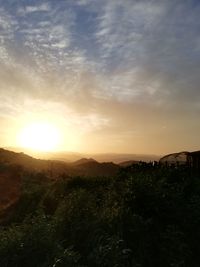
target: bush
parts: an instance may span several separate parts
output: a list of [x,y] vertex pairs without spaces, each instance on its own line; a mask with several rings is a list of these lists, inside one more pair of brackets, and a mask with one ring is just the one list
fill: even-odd
[[0,236],[0,266],[6,267],[19,266],[57,267],[62,266],[84,267],[117,266],[123,267],[142,266],[146,267],[191,266],[196,267],[200,265],[200,250],[199,246],[200,238],[200,183],[199,178],[189,173],[187,169],[148,168],[144,166],[126,168],[121,171],[116,179],[110,178],[95,178],[81,177],[62,179],[55,182],[48,182],[40,176],[26,175],[23,179],[24,183],[21,198],[10,222],[6,225],[1,227]]

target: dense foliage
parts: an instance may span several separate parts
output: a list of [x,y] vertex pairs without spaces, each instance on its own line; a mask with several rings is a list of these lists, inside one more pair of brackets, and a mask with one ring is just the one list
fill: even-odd
[[154,267],[158,266],[167,267],[181,267],[188,266],[195,267],[200,266],[200,181],[198,175],[183,167],[179,169],[149,166],[132,166],[121,170],[116,178],[93,178],[85,177],[67,178],[63,177],[55,182],[49,182],[40,174],[24,174],[22,193],[19,203],[9,220],[0,228],[0,266],[5,267],[51,267],[62,267],[66,266],[73,267],[89,266],[94,267],[124,267],[135,266]]

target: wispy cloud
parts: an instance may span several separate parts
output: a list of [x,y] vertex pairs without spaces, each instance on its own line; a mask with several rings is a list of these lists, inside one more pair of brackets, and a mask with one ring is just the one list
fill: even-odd
[[99,1],[95,0],[59,1],[33,1],[29,4],[25,1],[12,1],[12,5],[5,1],[1,1],[0,15],[0,92],[3,97],[0,100],[1,109],[10,114],[25,113],[31,101],[36,103],[42,114],[41,102],[45,100],[50,111],[54,105],[62,111],[63,116],[69,116],[70,112],[73,119],[78,124],[82,121],[86,129],[94,129],[97,133],[103,129],[106,133],[115,131],[124,136],[129,132],[146,133],[167,131],[168,127],[163,131],[163,124],[176,129],[182,120],[189,126],[200,113],[199,73],[200,63],[199,18],[200,4],[194,0],[183,1],[179,0],[173,1],[143,0],[139,1],[127,0],[119,0]]
[[35,5],[28,5],[24,7],[19,7],[17,11],[19,15],[25,15],[36,12],[46,12],[50,11],[50,5],[47,3],[41,3],[43,4]]

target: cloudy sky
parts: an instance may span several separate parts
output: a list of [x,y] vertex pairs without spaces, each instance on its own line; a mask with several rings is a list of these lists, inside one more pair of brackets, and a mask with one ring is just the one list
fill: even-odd
[[59,149],[86,152],[116,152],[162,154],[183,150],[200,150],[200,18],[200,1],[188,0],[53,0],[46,1],[38,0],[0,0],[0,146],[18,146],[17,135],[21,128],[32,122],[38,121],[53,123],[62,132],[62,140]]

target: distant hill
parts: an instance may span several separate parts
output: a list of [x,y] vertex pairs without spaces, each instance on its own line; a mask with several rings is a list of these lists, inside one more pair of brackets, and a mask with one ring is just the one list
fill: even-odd
[[23,153],[33,156],[31,157],[37,158],[49,160],[56,160],[68,162],[73,162],[78,160],[81,158],[85,157],[86,156],[80,153],[67,151],[55,152],[41,152],[43,151],[37,152],[30,149],[23,148],[17,147],[6,147],[3,149],[7,150],[12,151],[19,153]]
[[9,147],[11,148],[4,148],[10,150],[17,152],[23,152],[36,158],[52,160],[56,160],[60,161],[71,162],[77,161],[82,158],[87,158],[87,159],[91,158],[99,162],[112,162],[118,164],[125,161],[131,161],[129,160],[148,162],[153,161],[157,161],[159,160],[161,156],[160,155],[142,154],[119,153],[81,153],[68,151],[48,152],[33,152],[33,151],[22,148],[13,148]]
[[65,162],[57,161],[43,160],[34,158],[22,152],[19,153],[7,150],[0,148],[0,164],[3,164],[7,166],[10,165],[18,165],[22,166],[25,170],[31,171],[44,172],[49,172],[53,167],[57,174],[62,173],[67,171],[68,166]]
[[92,158],[82,158],[72,163],[74,165],[72,166],[77,166],[83,164],[91,162],[98,162]]
[[[9,214],[15,206],[19,199],[21,192],[22,182],[22,178],[24,171],[29,172],[33,174],[43,173],[45,178],[47,182],[53,179],[57,180],[65,174],[67,176],[84,176],[97,177],[102,176],[107,177],[116,175],[120,167],[112,162],[100,163],[91,158],[82,158],[72,163],[68,163],[63,161],[49,160],[45,160],[37,159],[21,152],[19,153],[0,148],[0,223],[2,218],[9,216]],[[40,175],[39,175],[36,182],[39,183],[41,180]]]
[[129,160],[129,161],[120,162],[118,165],[122,167],[126,167],[136,164],[137,164],[141,161],[132,160]]
[[65,174],[71,176],[83,175],[88,176],[106,176],[115,175],[119,168],[119,166],[111,162],[104,163],[100,163],[91,158],[87,159],[88,158],[83,158],[78,160],[74,162],[67,162],[55,160],[47,160],[37,159],[21,152],[19,153],[7,150],[0,148],[0,165],[10,166],[15,165],[20,165],[24,169],[28,171],[43,172],[51,178],[56,179],[62,174]]
[[122,162],[129,161],[140,161],[147,162],[159,160],[160,156],[156,155],[135,154],[115,153],[105,153],[103,154],[97,154],[91,155],[89,156],[100,162],[113,162],[116,164],[118,164]]

